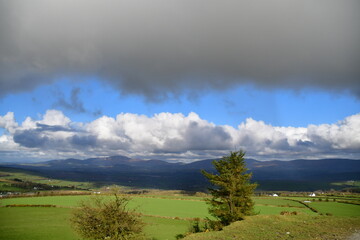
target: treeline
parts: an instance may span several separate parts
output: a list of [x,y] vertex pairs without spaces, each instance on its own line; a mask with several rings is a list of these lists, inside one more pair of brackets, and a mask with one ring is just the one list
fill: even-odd
[[61,186],[44,184],[40,183],[36,183],[28,181],[23,181],[19,182],[11,183],[10,186],[13,187],[20,188],[26,190],[54,190],[67,189],[71,190],[72,189],[77,189],[73,186]]

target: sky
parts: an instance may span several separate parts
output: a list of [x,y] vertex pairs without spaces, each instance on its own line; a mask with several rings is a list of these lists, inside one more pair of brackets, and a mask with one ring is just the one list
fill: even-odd
[[239,149],[246,151],[246,156],[260,160],[274,160],[337,158],[360,159],[360,2],[356,0],[301,0],[220,1],[210,0],[121,0],[82,0],[76,1],[64,0],[0,1],[0,162],[32,162],[56,159],[122,155],[136,158],[191,162],[196,160],[221,157]]

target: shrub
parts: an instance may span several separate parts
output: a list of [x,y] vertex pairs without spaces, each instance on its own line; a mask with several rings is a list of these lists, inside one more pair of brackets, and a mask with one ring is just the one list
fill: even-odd
[[73,211],[71,219],[72,225],[77,232],[84,238],[91,239],[100,239],[119,240],[128,239],[126,240],[135,239],[144,239],[142,232],[144,224],[140,219],[140,215],[133,210],[127,210],[127,204],[130,198],[120,197],[115,194],[115,199],[106,201],[100,197],[96,197],[81,203],[79,208]]
[[200,222],[198,219],[192,222],[190,227],[189,230],[190,233],[197,233],[202,232],[200,224]]

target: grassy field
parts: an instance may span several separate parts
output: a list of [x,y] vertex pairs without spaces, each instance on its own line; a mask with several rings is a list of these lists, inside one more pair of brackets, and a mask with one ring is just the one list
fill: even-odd
[[75,207],[80,201],[88,199],[91,196],[85,195],[81,195],[79,196],[56,196],[34,197],[30,197],[12,198],[4,199],[0,200],[0,204],[4,206],[6,205],[13,204],[25,204],[36,205],[40,204],[42,205],[47,204],[56,205],[60,207]]
[[317,215],[309,209],[304,207],[304,208],[283,207],[267,206],[261,206],[255,205],[255,213],[256,213],[260,215],[280,215],[281,212],[286,211],[291,212],[295,211],[299,213],[310,215]]
[[[138,209],[138,211],[148,215],[164,216],[168,217],[191,218],[202,218],[209,217],[207,210],[207,206],[205,202],[201,201],[183,200],[169,199],[155,198],[133,197],[131,202],[129,203],[129,207]],[[32,197],[16,198],[4,199],[0,202],[3,206],[7,205],[16,204],[21,204],[42,205],[46,204],[55,205],[61,207],[74,207],[78,205],[80,201],[85,200],[95,196],[48,196],[44,197]],[[105,196],[105,198],[112,198],[109,196]]]
[[360,206],[358,205],[347,204],[334,202],[313,202],[309,204],[310,206],[315,208],[316,209],[321,213],[326,214],[326,213],[330,213],[335,216],[358,217],[360,217]]
[[[70,215],[71,209],[63,208],[57,208],[17,207],[12,208],[0,208],[0,240],[49,240],[76,240],[81,238],[71,229],[68,219]],[[174,239],[174,233],[181,233],[186,232],[189,226],[189,222],[185,220],[164,219],[155,217],[143,217],[143,219],[146,224],[145,233],[155,239]]]
[[291,201],[284,199],[280,198],[268,197],[254,197],[255,204],[260,205],[268,205],[281,206],[285,206],[298,207],[302,208],[305,206],[297,202]]
[[89,189],[94,187],[93,183],[85,182],[79,182],[62,180],[56,179],[52,179],[38,175],[34,175],[34,173],[29,172],[25,170],[15,169],[0,167],[0,192],[12,191],[23,192],[25,189],[17,188],[11,188],[11,183],[16,183],[13,179],[18,179],[25,182],[29,182],[41,184],[45,184],[51,186],[68,187],[72,187],[80,189]]
[[[185,218],[202,218],[211,217],[208,213],[206,202],[202,201],[202,198],[183,199],[183,200],[167,198],[143,197],[132,197],[132,201],[128,204],[132,208],[137,208],[139,212],[150,215]],[[263,215],[266,214],[279,214],[283,211],[296,211],[312,215],[313,214],[310,210],[299,203],[283,199],[275,198],[255,198],[255,212]],[[87,199],[92,196],[48,196],[44,197],[38,197],[16,198],[4,199],[0,202],[3,206],[13,204],[31,204],[35,205],[42,204],[49,204],[64,207],[75,207],[81,201]],[[104,198],[110,198],[108,195]]]
[[68,221],[71,209],[57,208],[46,208],[25,207],[21,208],[0,208],[0,239],[5,240],[43,240],[47,239],[58,240],[72,240],[79,239],[72,230]]
[[246,218],[245,221],[236,222],[224,228],[223,231],[194,234],[187,237],[183,240],[225,240],[229,239],[248,240],[283,240],[287,239],[306,240],[324,239],[329,240],[337,240],[346,239],[354,230],[354,228],[360,229],[360,223],[359,218],[350,218],[321,216],[313,217],[306,215],[290,216],[268,215],[259,215]]
[[[49,204],[59,206],[55,208],[23,207],[0,208],[0,239],[7,240],[32,239],[47,239],[45,240],[58,239],[59,233],[62,239],[78,239],[70,227],[68,220],[72,208],[76,207],[80,201],[88,199],[94,196],[48,196],[44,197],[31,197],[2,199],[0,202],[1,206],[13,204],[30,204],[34,205],[43,204]],[[158,240],[167,239],[174,239],[177,234],[186,233],[190,225],[189,219],[194,218],[203,218],[210,217],[207,210],[206,202],[201,198],[182,199],[163,196],[145,196],[134,196],[129,205],[130,208],[135,208],[146,216],[142,217],[147,224],[145,230],[148,235]],[[310,224],[304,224],[304,228],[311,228],[313,221],[324,221],[328,224],[333,224],[340,219],[352,222],[352,220],[347,220],[346,216],[360,217],[360,206],[333,202],[313,202],[309,205],[315,208],[321,213],[330,213],[334,215],[333,217],[325,216],[321,216],[311,211],[303,205],[297,202],[280,198],[268,198],[255,197],[255,211],[259,213],[259,216],[249,217],[247,221],[241,221],[242,224],[254,222],[258,228],[269,221],[282,222],[283,226],[279,223],[282,231],[286,228],[297,228],[298,221],[306,221]],[[281,211],[298,212],[298,216],[280,216]],[[249,239],[283,239],[281,238],[246,238]],[[208,236],[214,235],[216,239],[217,233],[210,233]],[[298,239],[307,239],[305,238],[297,238],[297,235],[291,235]],[[106,198],[112,198],[109,196],[103,196]],[[338,219],[336,216],[344,217]],[[359,223],[360,218],[356,218]],[[334,219],[332,221],[325,219]],[[268,226],[264,226],[266,230]]]
[[360,181],[345,181],[343,182],[338,182],[332,183],[332,185],[339,186],[343,186],[356,187],[360,187]]

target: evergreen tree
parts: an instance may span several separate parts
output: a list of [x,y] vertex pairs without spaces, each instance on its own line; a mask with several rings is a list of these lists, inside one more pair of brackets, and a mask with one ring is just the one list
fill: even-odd
[[216,188],[208,188],[213,198],[206,200],[210,206],[209,210],[210,214],[218,218],[223,225],[227,225],[235,221],[243,220],[244,216],[251,215],[253,214],[254,203],[252,199],[253,192],[257,185],[258,184],[250,183],[250,181],[252,174],[248,172],[244,159],[245,152],[241,151],[231,152],[230,156],[226,156],[217,161],[213,161],[213,165],[219,174],[213,174],[203,170],[202,173]]

